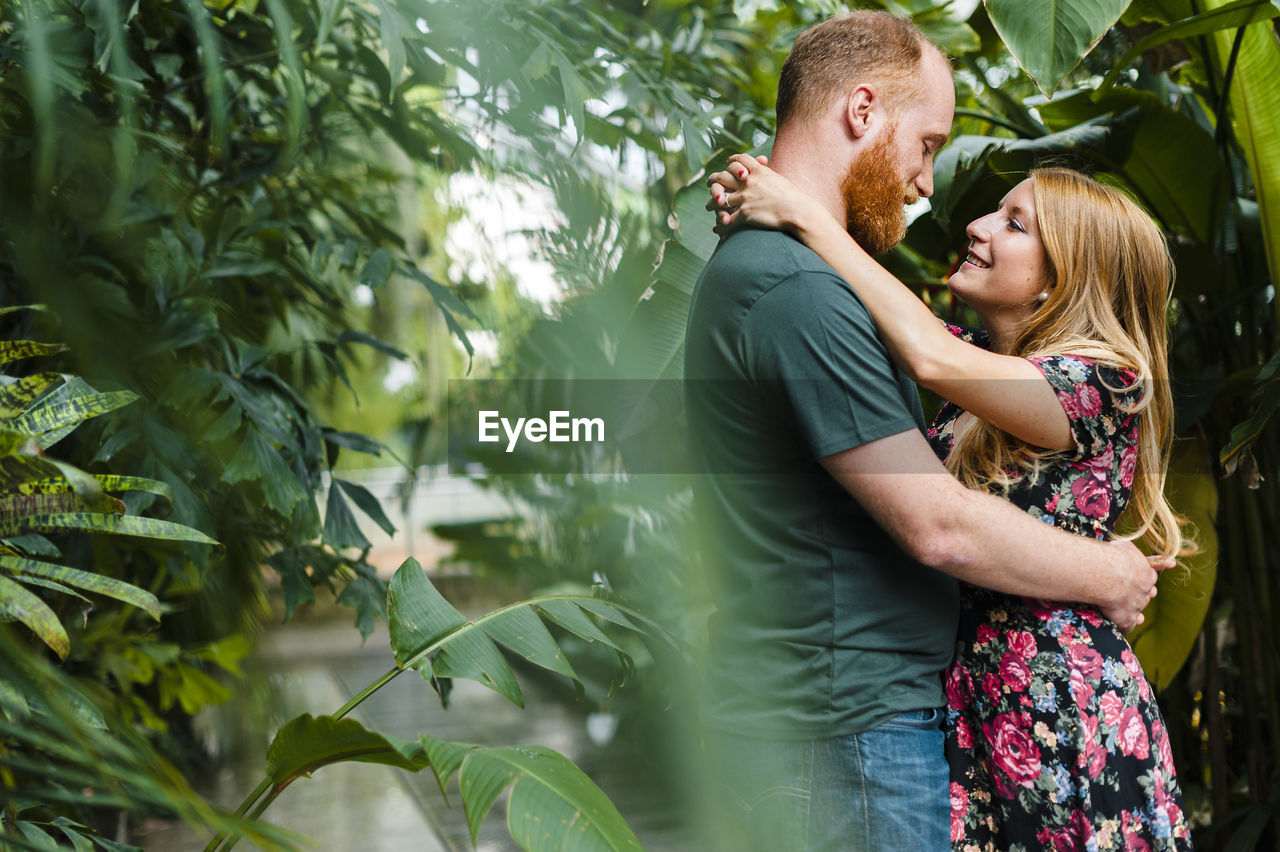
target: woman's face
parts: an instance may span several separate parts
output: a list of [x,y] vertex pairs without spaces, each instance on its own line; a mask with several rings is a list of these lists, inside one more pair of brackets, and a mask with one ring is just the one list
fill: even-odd
[[966,230],[970,240],[967,254],[959,267],[948,280],[950,290],[981,315],[995,313],[1026,315],[1041,303],[1040,295],[1050,289],[1048,264],[1036,217],[1032,178],[1022,181],[1007,194],[996,211],[970,223]]

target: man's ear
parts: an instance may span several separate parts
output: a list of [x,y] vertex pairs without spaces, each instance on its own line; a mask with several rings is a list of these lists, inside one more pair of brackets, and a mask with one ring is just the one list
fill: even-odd
[[844,118],[851,134],[856,138],[860,138],[870,132],[877,117],[878,99],[878,93],[874,85],[870,83],[860,83],[849,92],[846,101]]

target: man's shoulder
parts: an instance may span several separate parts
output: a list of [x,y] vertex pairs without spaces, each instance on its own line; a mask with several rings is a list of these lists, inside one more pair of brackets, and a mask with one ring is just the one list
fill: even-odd
[[737,231],[722,243],[706,266],[709,272],[774,282],[799,274],[812,274],[839,277],[838,273],[818,255],[797,239],[780,231],[748,228]]

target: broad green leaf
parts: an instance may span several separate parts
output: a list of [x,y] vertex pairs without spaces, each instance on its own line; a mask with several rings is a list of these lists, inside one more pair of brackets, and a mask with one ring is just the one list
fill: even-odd
[[63,626],[50,608],[34,594],[5,576],[0,576],[0,616],[17,620],[25,625],[62,658],[66,658],[69,652],[69,639]]
[[55,443],[53,435],[61,436],[67,427],[73,427],[86,420],[117,409],[131,403],[141,397],[131,391],[116,391],[75,397],[65,400],[47,404],[41,403],[14,420],[11,428],[22,430],[38,437],[42,447],[46,448]]
[[0,365],[31,357],[51,355],[66,351],[68,347],[63,344],[53,343],[46,343],[27,340],[23,341],[0,341]]
[[[1270,279],[1273,285],[1280,281],[1280,134],[1276,130],[1280,107],[1280,39],[1270,23],[1262,22],[1245,28],[1230,84],[1230,113],[1234,134],[1251,172],[1255,198],[1259,206]],[[1235,32],[1217,31],[1213,37],[1217,49],[1220,68],[1225,68],[1231,55]],[[1226,6],[1221,0],[1207,0],[1206,7],[1216,9]],[[1280,299],[1271,299],[1276,319],[1280,319]]]
[[1101,84],[1104,88],[1113,85],[1120,72],[1145,52],[1173,40],[1211,33],[1224,29],[1233,29],[1280,16],[1280,0],[1236,0],[1227,4],[1163,26],[1136,42],[1116,64]]
[[524,707],[523,693],[514,674],[502,653],[494,643],[475,624],[468,624],[449,636],[432,659],[431,670],[434,676],[448,678],[464,678],[475,681],[493,689],[519,707]]
[[616,649],[620,647],[593,623],[576,603],[568,600],[553,598],[535,600],[536,606],[551,620],[565,629],[590,642],[600,642]]
[[127,535],[162,540],[186,541],[219,546],[217,542],[199,531],[192,528],[166,521],[135,516],[76,512],[11,519],[0,519],[0,537],[31,532],[58,532],[69,531]]
[[538,614],[526,605],[513,608],[506,608],[484,622],[484,630],[491,637],[519,655],[540,666],[575,680],[579,680],[558,644],[548,631]]
[[[605,794],[578,767],[560,753],[537,744],[500,747],[470,746],[459,768],[459,786],[474,844],[480,827],[499,795],[509,787],[511,791],[507,806],[508,829],[518,845],[529,852],[619,852],[623,850],[643,850],[637,838]],[[424,734],[420,738],[429,755],[443,752],[455,761],[459,744],[448,750],[436,739]]]
[[1212,137],[1190,117],[1173,109],[1152,93],[1128,88],[1115,87],[1097,92],[1085,92],[1043,105],[1040,110],[1042,116],[1052,128],[1070,127],[1082,121],[1109,115],[1122,116],[1135,109],[1138,116],[1128,154],[1118,164],[1122,175],[1137,191],[1138,197],[1168,229],[1190,233],[1201,243],[1210,243],[1231,194],[1226,172]]
[[1198,553],[1182,561],[1179,566],[1163,572],[1158,579],[1158,593],[1144,612],[1144,623],[1127,637],[1156,690],[1166,688],[1188,659],[1198,637],[1211,601],[1216,578],[1219,551],[1217,534],[1218,492],[1209,452],[1203,441],[1198,438],[1180,442],[1172,456],[1166,488],[1169,499],[1175,510],[1194,524],[1194,538],[1200,549]]
[[1102,37],[1116,22],[1130,0],[984,0],[984,4],[993,25],[1010,52],[1044,95],[1051,95],[1060,83],[1094,47]]
[[259,429],[251,425],[247,429],[246,437],[222,475],[226,482],[232,484],[247,480],[257,480],[261,486],[268,505],[286,517],[291,517],[296,503],[308,496],[306,491],[270,441]]
[[416,559],[410,557],[397,570],[389,584],[387,606],[391,645],[398,667],[407,668],[419,665],[422,657],[442,638],[467,623],[466,618],[440,595]]
[[387,535],[394,536],[396,529],[387,517],[378,499],[362,486],[347,481],[334,478],[333,482],[339,485],[344,493],[354,501],[358,507],[376,523]]
[[127,582],[65,566],[34,560],[0,555],[0,567],[11,572],[45,578],[128,603],[145,611],[156,621],[160,621],[161,613],[159,601],[152,593]]
[[354,720],[304,714],[289,721],[275,735],[267,753],[267,776],[278,788],[325,766],[339,762],[359,762],[386,765],[417,772],[428,765],[424,748],[420,743],[372,732]]
[[370,546],[370,542],[361,531],[335,479],[331,484],[327,500],[324,527],[324,542],[336,550],[353,547],[364,550]]
[[23,377],[9,384],[0,386],[0,422],[7,421],[20,415],[37,398],[56,383],[63,381],[63,377],[57,373],[46,372]]

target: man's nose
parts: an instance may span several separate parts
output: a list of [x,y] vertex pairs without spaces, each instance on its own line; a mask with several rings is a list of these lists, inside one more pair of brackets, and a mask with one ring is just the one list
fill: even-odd
[[932,197],[934,188],[933,173],[932,168],[925,168],[916,179],[915,184],[916,189],[920,197],[927,198]]

